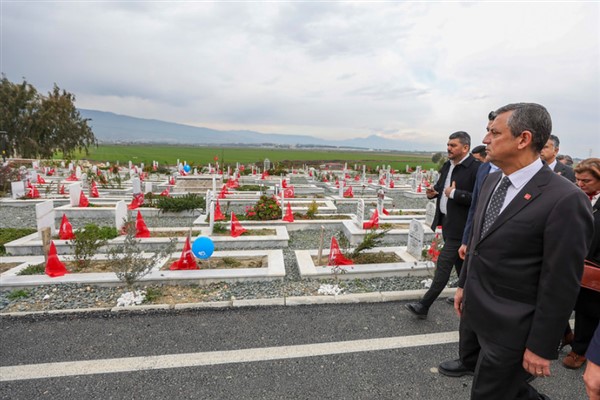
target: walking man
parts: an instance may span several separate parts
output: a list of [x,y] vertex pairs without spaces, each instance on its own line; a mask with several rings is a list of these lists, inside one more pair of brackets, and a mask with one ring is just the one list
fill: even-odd
[[440,178],[433,188],[428,188],[426,194],[429,199],[437,198],[436,212],[432,226],[433,231],[441,224],[444,244],[438,259],[432,284],[423,298],[419,302],[406,304],[406,308],[420,319],[425,319],[431,306],[448,283],[453,265],[459,275],[463,261],[458,256],[458,250],[460,246],[470,204],[477,173],[480,163],[469,153],[471,141],[467,132],[459,131],[450,135],[447,145],[448,159],[440,171]]
[[500,108],[484,140],[490,161],[502,170],[489,175],[483,184],[475,213],[465,266],[461,273],[455,300],[455,310],[461,316],[459,354],[464,366],[475,371],[471,395],[472,400],[549,399],[525,382],[532,376],[543,377],[550,375],[550,360],[558,357],[557,347],[576,300],[585,257],[593,229],[590,202],[580,189],[555,173],[539,159],[539,155],[550,136],[552,125],[550,115],[543,106],[531,103],[517,103]]

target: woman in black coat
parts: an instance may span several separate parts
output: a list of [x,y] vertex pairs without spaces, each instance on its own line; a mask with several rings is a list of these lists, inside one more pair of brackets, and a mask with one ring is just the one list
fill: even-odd
[[[585,354],[600,320],[600,292],[585,288],[581,288],[575,308],[575,327],[574,334],[569,336],[571,340],[571,351],[562,361],[564,366],[571,369],[578,369],[586,362]],[[589,197],[592,203],[594,220],[594,233],[588,254],[586,259],[600,265],[600,158],[590,158],[579,163],[575,169],[576,183]]]

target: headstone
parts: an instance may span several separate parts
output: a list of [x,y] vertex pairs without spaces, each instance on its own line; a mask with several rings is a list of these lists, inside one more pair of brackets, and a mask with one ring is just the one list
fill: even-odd
[[97,174],[97,171],[98,169],[96,165],[92,166],[92,172],[95,174]]
[[32,161],[32,168],[34,169],[38,169],[39,167],[39,161]]
[[68,190],[69,191],[70,203],[71,207],[78,207],[79,205],[80,196],[82,188],[81,183],[79,182],[75,182],[71,184],[70,183]]
[[378,189],[377,192],[377,210],[380,216],[381,215],[383,214],[384,203],[385,197],[385,193],[383,189]]
[[65,162],[63,161],[61,161],[60,166],[61,164],[61,168],[65,168]]
[[357,208],[356,217],[357,221],[356,221],[359,228],[359,229],[363,229],[364,217],[364,201],[363,199],[359,199],[357,203]]
[[209,206],[207,209],[210,211],[209,214],[209,235],[211,235],[213,234],[214,224],[215,220],[214,222],[215,203],[212,201],[210,201]]
[[142,163],[144,162],[140,163],[140,170],[143,171],[144,169],[144,163]]
[[81,180],[82,172],[80,165],[79,167],[78,165],[75,169],[75,175],[78,180]]
[[153,187],[153,186],[152,182],[145,182],[145,188],[144,193],[152,193]]
[[88,186],[87,183],[87,175],[86,173],[82,173],[81,175],[81,179],[82,187],[84,187],[84,188]]
[[216,177],[214,174],[212,177],[212,192],[215,193],[216,193]]
[[121,231],[127,219],[127,206],[124,200],[121,200],[116,203],[115,210],[115,225],[118,232],[122,232]]
[[133,178],[132,179],[132,193],[135,195],[141,193],[141,183],[139,177],[135,177]]
[[409,178],[409,183],[411,186],[411,191],[416,193],[417,187],[416,179],[412,178],[410,180]]
[[50,227],[46,227],[39,231],[40,237],[42,241],[42,246],[44,257],[44,262],[47,263],[48,261],[48,255],[50,247],[52,240],[52,231]]
[[68,165],[68,171],[72,171],[74,170],[74,166],[72,162],[71,161]]
[[131,170],[132,168],[132,164],[133,166],[132,161],[128,161],[128,169]]
[[428,202],[426,206],[426,210],[425,225],[430,226],[433,222],[435,216],[436,208],[435,202]]
[[[214,192],[210,190],[207,190],[206,196],[205,199],[205,210],[209,210],[213,199],[213,194]],[[211,213],[212,215],[212,210]]]
[[420,261],[422,258],[422,254],[424,238],[424,232],[423,225],[417,220],[413,219],[410,223],[408,238],[407,247],[407,252],[418,260]]
[[25,183],[22,181],[13,181],[15,182],[11,182],[11,187],[12,199],[17,199],[23,197],[25,194]]
[[32,170],[30,174],[31,176],[31,181],[33,182],[37,182],[37,179],[38,175],[37,171],[33,170]]
[[263,167],[264,171],[266,171],[270,169],[271,165],[270,160],[267,158],[266,157],[263,163]]
[[52,200],[48,200],[41,203],[35,204],[36,221],[38,233],[40,240],[42,237],[41,231],[45,228],[50,228],[52,234],[56,233],[55,222],[55,214],[53,202]]
[[339,197],[342,198],[343,198],[344,186],[344,180],[339,179]]

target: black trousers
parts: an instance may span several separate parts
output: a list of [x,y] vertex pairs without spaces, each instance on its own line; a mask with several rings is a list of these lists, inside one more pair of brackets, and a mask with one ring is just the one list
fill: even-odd
[[461,245],[461,239],[452,239],[444,237],[444,245],[440,253],[438,258],[434,275],[431,286],[422,299],[421,304],[428,308],[430,307],[444,289],[448,283],[453,266],[456,270],[458,276],[459,274],[463,263],[458,254],[458,250]]
[[585,355],[588,347],[594,335],[596,329],[599,323],[599,318],[587,314],[576,310],[575,315],[575,320],[574,339],[571,345],[572,351],[579,355]]
[[475,373],[472,385],[471,400],[539,400],[539,393],[525,381],[531,376],[522,366],[523,356],[525,348],[517,350],[490,341],[478,335],[469,325],[468,316],[462,315],[459,331],[459,355],[463,364],[469,368],[474,369]]

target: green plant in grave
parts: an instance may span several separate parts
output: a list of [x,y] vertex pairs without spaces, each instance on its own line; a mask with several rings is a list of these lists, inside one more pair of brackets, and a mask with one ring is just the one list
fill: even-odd
[[136,231],[135,222],[129,217],[124,226],[126,230],[126,234],[123,244],[115,246],[108,251],[108,263],[110,268],[114,271],[118,278],[126,284],[129,291],[131,291],[138,280],[150,272],[154,266],[159,260],[170,256],[176,249],[177,238],[172,238],[166,245],[161,247],[158,251],[154,252],[150,257],[146,257],[141,245],[141,240],[135,238]]
[[97,253],[98,249],[106,244],[108,240],[113,239],[119,235],[115,227],[107,227],[109,226],[100,227],[94,224],[89,224],[84,227],[84,229],[75,231],[75,238],[67,242],[73,249],[73,253],[76,264],[76,271],[80,271],[90,267],[93,256]]
[[382,242],[383,237],[388,233],[391,228],[390,227],[386,227],[381,230],[373,229],[369,230],[365,235],[363,239],[354,249],[349,256],[352,260],[353,259],[357,258],[361,253],[367,250],[380,246]]
[[180,197],[169,197],[163,196],[157,199],[156,203],[156,207],[160,209],[160,212],[174,212],[191,211],[202,207],[205,201],[204,198],[194,193],[189,193],[185,195]]
[[0,228],[0,255],[6,254],[6,250],[4,246],[7,243],[20,238],[31,234],[36,232],[36,229],[32,228]]
[[219,222],[215,222],[213,226],[213,233],[221,234],[224,233],[228,232],[227,226],[223,223]]
[[314,200],[313,200],[308,207],[306,214],[310,219],[314,218],[319,208],[317,202]]
[[275,198],[262,195],[254,206],[247,209],[246,212],[246,218],[249,220],[273,220],[280,219],[282,215],[282,211],[280,206]]
[[12,291],[8,293],[7,298],[10,300],[16,300],[29,297],[30,293],[28,290],[21,289],[17,289]]

